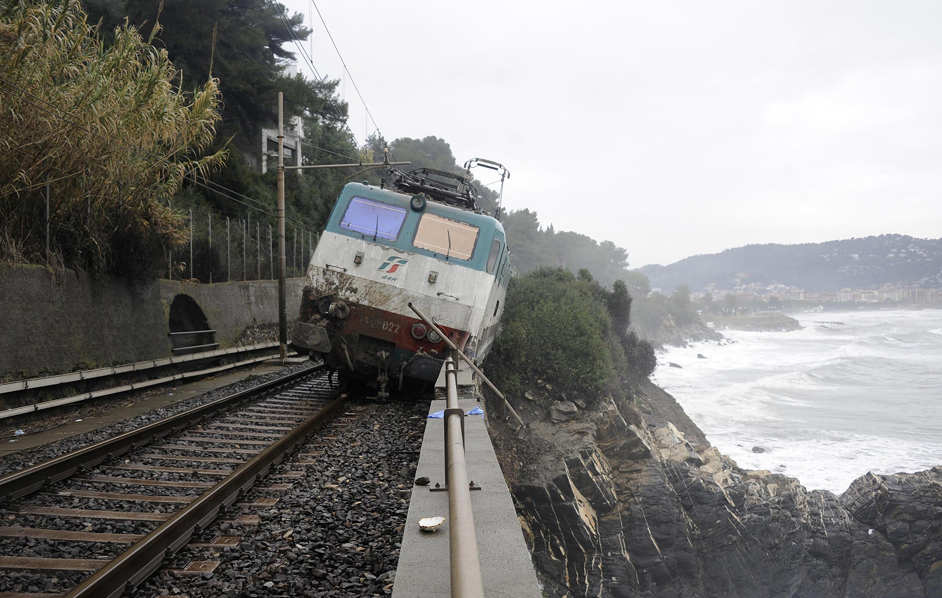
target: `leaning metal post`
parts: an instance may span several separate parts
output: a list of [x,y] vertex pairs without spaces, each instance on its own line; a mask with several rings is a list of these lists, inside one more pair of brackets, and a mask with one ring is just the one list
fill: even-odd
[[408,305],[423,321],[427,325],[438,334],[449,347],[456,354],[472,368],[472,369],[483,381],[503,402],[506,407],[518,422],[520,427],[526,427],[523,421],[510,404],[505,397],[496,387],[475,365],[446,335],[443,331],[438,328],[429,318],[414,305],[410,302]]
[[449,356],[446,360],[446,408],[444,416],[445,435],[446,482],[448,489],[451,593],[453,598],[484,598],[483,583],[473,518],[469,481],[465,459],[464,432],[464,411],[458,406],[457,385],[457,370],[453,359]]

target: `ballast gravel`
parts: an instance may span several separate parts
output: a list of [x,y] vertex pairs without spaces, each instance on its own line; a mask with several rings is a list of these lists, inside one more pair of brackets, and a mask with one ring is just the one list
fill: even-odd
[[[217,536],[239,536],[239,544],[234,547],[194,548],[187,546],[165,562],[161,571],[126,596],[254,597],[285,596],[325,598],[388,596],[392,590],[412,488],[417,457],[425,427],[428,402],[383,404],[361,403],[347,417],[332,422],[273,470],[198,536],[200,541],[210,541]],[[194,575],[178,572],[192,561],[219,561],[214,572]],[[256,527],[234,523],[240,515],[257,515],[260,521]],[[273,506],[252,506],[256,499],[278,498]],[[289,491],[265,489],[266,485],[291,483]],[[293,472],[300,472],[302,477],[290,477]]]
[[300,370],[313,368],[312,363],[308,362],[303,364],[286,367],[277,372],[255,377],[216,389],[193,398],[151,411],[136,417],[125,420],[117,424],[68,438],[19,453],[13,453],[0,459],[0,475],[2,475],[28,467],[123,433],[163,419],[191,408],[217,400],[235,392],[249,389],[271,380]]

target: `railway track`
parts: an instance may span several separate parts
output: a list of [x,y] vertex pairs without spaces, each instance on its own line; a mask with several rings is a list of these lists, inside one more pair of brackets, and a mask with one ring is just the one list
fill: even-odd
[[[277,493],[290,487],[290,482],[268,483],[258,490],[271,496],[256,498],[249,506],[236,503],[239,497],[333,416],[345,409],[346,401],[323,370],[306,370],[252,388],[35,466],[0,477],[0,598],[113,597],[139,584],[162,565],[166,557],[186,545],[222,548],[239,540],[225,536],[205,538],[199,533],[215,520],[220,511],[235,503],[242,507],[270,508],[277,500]],[[181,573],[211,574],[218,562],[196,561],[181,565]],[[228,526],[237,529],[257,522],[258,516],[242,515]]]

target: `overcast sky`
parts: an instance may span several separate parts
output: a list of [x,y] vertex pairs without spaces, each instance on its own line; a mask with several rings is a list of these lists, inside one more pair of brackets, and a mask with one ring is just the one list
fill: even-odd
[[[942,234],[942,2],[799,1],[713,2],[495,2],[319,0],[318,6],[385,139],[434,135],[448,141],[459,163],[478,156],[505,163],[513,175],[504,188],[507,208],[536,210],[542,224],[612,241],[628,250],[631,266],[671,263],[688,256],[756,243],[802,243],[890,233],[937,238]],[[313,39],[305,44],[321,74],[340,79],[343,69],[309,0],[282,0],[288,7],[307,16]],[[350,103],[350,123],[359,140],[374,130],[346,76],[342,96]]]

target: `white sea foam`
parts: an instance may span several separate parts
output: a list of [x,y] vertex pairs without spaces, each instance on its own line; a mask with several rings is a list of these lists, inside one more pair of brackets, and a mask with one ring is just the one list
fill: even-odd
[[[942,406],[938,389],[942,387],[942,311],[914,311],[798,315],[804,329],[791,332],[731,332],[726,335],[737,342],[727,345],[702,344],[684,348],[671,348],[660,355],[655,380],[676,397],[715,446],[746,468],[770,469],[796,477],[808,487],[842,492],[853,479],[868,472],[916,471],[942,463]],[[678,363],[683,369],[668,367],[668,362]],[[765,452],[752,452],[757,445]]]

